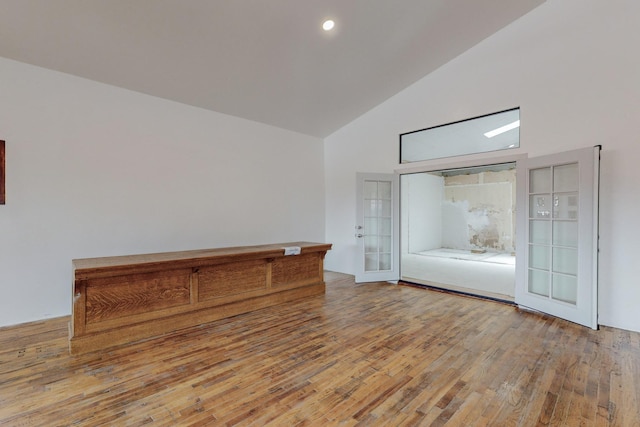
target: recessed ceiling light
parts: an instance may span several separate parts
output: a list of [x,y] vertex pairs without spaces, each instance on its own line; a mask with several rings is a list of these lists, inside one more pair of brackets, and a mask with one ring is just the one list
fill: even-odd
[[335,23],[334,21],[329,19],[329,20],[324,21],[323,25],[322,23],[322,27],[325,31],[329,31],[333,29],[335,25]]
[[484,133],[484,137],[491,138],[498,135],[508,131],[519,127],[520,125],[520,120],[518,120],[501,127],[500,127],[488,132]]

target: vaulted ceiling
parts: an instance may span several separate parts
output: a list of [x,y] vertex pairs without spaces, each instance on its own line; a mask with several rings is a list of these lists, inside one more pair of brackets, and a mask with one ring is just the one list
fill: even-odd
[[[444,64],[541,4],[544,0],[163,0],[0,0],[0,56],[171,100],[220,112],[319,137],[325,137]],[[333,31],[324,32],[320,24],[329,17],[337,23]]]

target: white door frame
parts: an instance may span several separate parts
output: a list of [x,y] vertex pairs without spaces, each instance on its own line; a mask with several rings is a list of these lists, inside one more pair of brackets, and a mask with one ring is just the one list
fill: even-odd
[[[398,175],[416,173],[440,171],[438,170],[478,167],[495,164],[516,162],[516,171],[521,171],[521,164],[529,159],[527,154],[518,154],[494,157],[481,157],[452,162],[447,159],[439,159],[434,161],[424,162],[418,166],[403,167],[395,170]],[[590,267],[593,279],[596,281],[591,290],[593,308],[590,322],[581,324],[597,329],[597,292],[598,264],[597,260],[598,240],[598,207],[599,169],[599,145],[597,153],[593,155],[594,169],[593,185],[595,190],[592,195],[592,208],[594,221],[591,228],[592,245],[595,256],[594,261]],[[518,299],[517,291],[525,286],[522,282],[523,276],[522,270],[526,271],[528,267],[528,261],[525,254],[517,253],[516,260],[516,303]],[[527,195],[523,195],[521,191],[517,191],[516,208],[518,212],[516,220],[521,222],[528,204],[525,204]],[[523,233],[523,225],[517,228],[516,242],[522,241],[527,237]],[[516,182],[521,181],[521,176],[519,175]],[[539,311],[543,311],[533,307],[531,307]]]
[[[399,178],[398,174],[389,174],[357,173],[356,176],[356,223],[354,231],[354,238],[356,242],[357,249],[356,254],[356,270],[355,279],[356,283],[368,282],[385,281],[397,282],[399,279],[399,204]],[[370,271],[366,271],[365,266],[365,242],[366,238],[364,206],[364,185],[365,181],[374,181],[391,182],[391,205],[390,209],[391,219],[391,268],[388,270]]]
[[[517,165],[517,202],[518,210],[517,217],[516,260],[516,303],[520,306],[550,314],[594,329],[598,327],[598,212],[599,186],[599,168],[600,146],[586,148],[525,159]],[[529,232],[529,208],[529,169],[553,167],[578,162],[579,169],[578,206],[577,224],[579,225],[577,251],[577,284],[575,304],[564,303],[551,297],[553,287],[548,288],[549,296],[545,297],[531,292],[528,287],[529,275]],[[551,260],[548,266],[550,274],[554,275]],[[551,241],[547,244],[552,248],[556,246]]]
[[[424,162],[419,166],[411,166],[400,169],[394,171],[401,176],[417,173],[427,173],[447,170],[483,167],[494,165],[510,163],[518,164],[517,162],[527,158],[527,154],[516,154],[514,155],[506,155],[491,157],[483,157],[475,159],[465,160],[461,160],[452,162],[450,158],[441,159],[437,159],[433,161]],[[400,279],[402,276],[402,271],[400,271]],[[518,262],[516,258],[516,263]]]

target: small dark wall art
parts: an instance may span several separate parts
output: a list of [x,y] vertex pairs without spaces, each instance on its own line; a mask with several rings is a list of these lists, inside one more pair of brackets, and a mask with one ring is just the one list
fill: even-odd
[[5,178],[5,141],[0,140],[0,205],[4,205],[6,201]]

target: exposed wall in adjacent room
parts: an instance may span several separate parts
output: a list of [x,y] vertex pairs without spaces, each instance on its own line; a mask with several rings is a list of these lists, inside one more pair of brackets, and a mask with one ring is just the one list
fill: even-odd
[[323,140],[269,126],[176,103],[0,58],[0,139],[6,140],[6,205],[0,206],[0,326],[69,314],[71,305],[71,259],[80,258],[306,240],[324,241],[324,222]]
[[[635,260],[640,252],[640,227],[636,226],[640,203],[636,188],[640,178],[640,147],[637,122],[640,111],[640,56],[635,54],[640,43],[637,19],[640,14],[640,2],[629,0],[547,0],[544,4],[327,138],[325,142],[327,240],[334,243],[334,249],[327,255],[326,268],[353,274],[356,245],[352,230],[355,222],[355,172],[390,173],[401,167],[398,163],[398,134],[520,106],[521,122],[521,149],[511,150],[515,154],[541,155],[602,144],[600,226],[599,317],[600,324],[640,331],[640,264]],[[475,158],[491,158],[497,154],[490,153]]]
[[479,250],[510,253],[515,252],[515,183],[515,169],[496,172],[488,171],[469,174],[449,176],[444,179],[443,223],[442,240],[442,247],[454,249],[471,250]]
[[401,184],[401,209],[402,221],[401,238],[402,246],[401,253],[414,253],[442,247],[442,228],[443,220],[441,207],[444,189],[444,179],[439,176],[428,174],[409,174],[402,177]]

